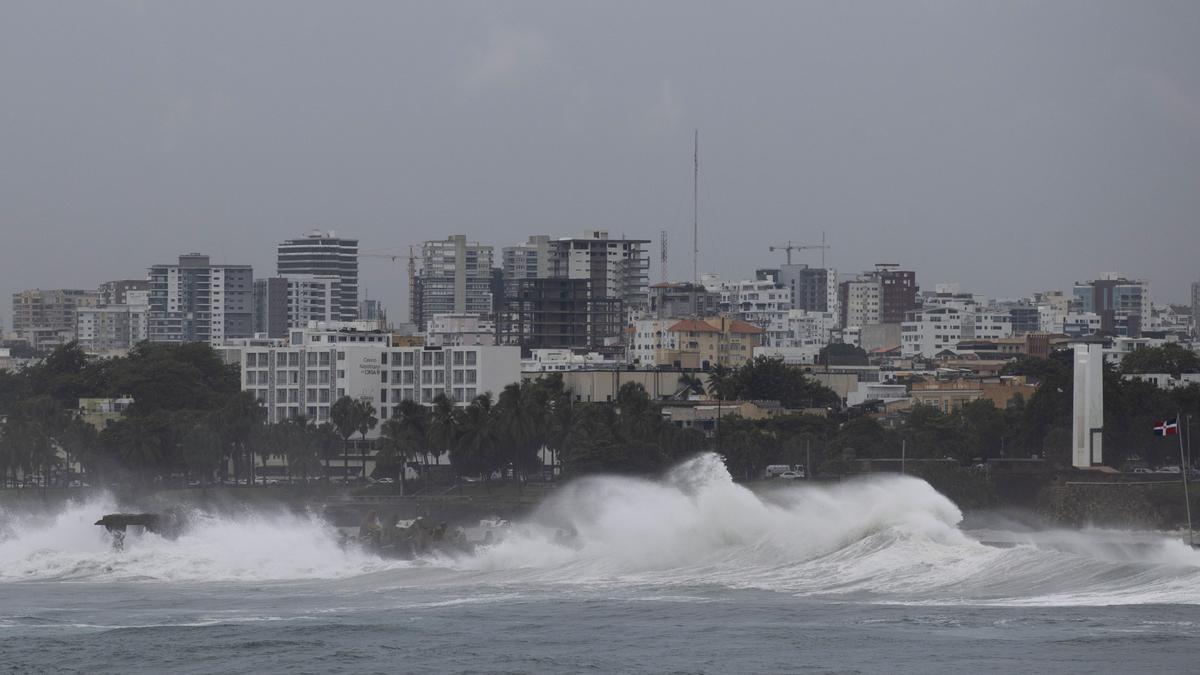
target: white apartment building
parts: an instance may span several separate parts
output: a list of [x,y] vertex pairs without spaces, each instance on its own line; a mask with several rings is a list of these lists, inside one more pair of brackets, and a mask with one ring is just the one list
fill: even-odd
[[610,239],[608,231],[595,230],[586,232],[583,237],[565,237],[548,241],[550,255],[549,276],[556,278],[587,279],[592,281],[591,298],[609,298],[621,300],[627,313],[643,309],[648,305],[648,287],[649,259],[646,247],[650,244],[650,240]]
[[126,350],[149,338],[149,307],[146,300],[146,291],[129,291],[129,304],[117,304],[92,307],[79,307],[76,311],[76,338],[83,349],[96,352]]
[[[463,406],[477,395],[488,391],[497,396],[506,385],[520,380],[520,349],[516,347],[482,346],[460,347],[390,347],[389,335],[376,331],[360,331],[326,326],[294,331],[287,346],[247,346],[241,350],[242,390],[252,392],[268,411],[268,421],[274,423],[301,415],[317,423],[328,422],[331,403],[343,396],[366,400],[375,406],[379,420],[387,419],[402,400],[413,400],[429,406],[437,395],[444,394]],[[379,437],[377,426],[367,437]]]
[[410,317],[423,330],[436,314],[491,314],[493,310],[493,295],[491,289],[491,280],[493,261],[493,246],[467,241],[465,235],[453,235],[445,240],[424,241],[421,250],[421,267],[412,290]]
[[833,334],[838,330],[839,316],[836,311],[817,312],[792,309],[774,318],[767,327],[764,342],[764,347],[787,348],[800,347],[810,345],[824,345],[831,342]]
[[627,332],[626,358],[629,363],[641,367],[650,368],[658,366],[656,355],[665,350],[678,350],[677,334],[669,330],[680,320],[676,318],[665,319],[641,319],[633,321]]
[[149,339],[154,342],[180,343],[187,342],[206,342],[214,346],[222,344],[226,339],[248,337],[253,334],[253,271],[249,265],[211,265],[207,255],[193,253],[179,256],[177,264],[153,265],[149,271]]
[[716,277],[709,277],[707,287],[711,290],[720,294],[720,311],[731,317],[765,328],[777,321],[785,321],[792,309],[792,297],[790,289],[771,280],[749,280],[726,282],[720,282]]
[[881,294],[882,290],[880,283],[874,279],[856,279],[846,283],[847,290],[844,309],[846,314],[845,327],[861,327],[880,323]]
[[966,311],[950,306],[943,306],[909,312],[909,319],[901,325],[901,355],[906,358],[917,357],[932,358],[946,350],[955,351],[960,340],[990,340],[1012,337],[1011,315],[998,311]]

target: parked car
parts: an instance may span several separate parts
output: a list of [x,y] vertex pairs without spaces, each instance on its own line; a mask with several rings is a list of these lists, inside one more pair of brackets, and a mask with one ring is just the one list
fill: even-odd
[[791,471],[788,471],[778,474],[777,478],[785,480],[792,480],[801,479],[805,478],[805,474],[802,472]]
[[386,485],[394,485],[396,481],[395,479],[388,477],[384,477],[375,480],[375,484]]

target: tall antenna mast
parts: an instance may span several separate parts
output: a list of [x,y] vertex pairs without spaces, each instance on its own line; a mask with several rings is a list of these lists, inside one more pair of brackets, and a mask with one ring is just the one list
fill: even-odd
[[693,269],[694,283],[699,284],[700,280],[698,272],[698,254],[699,250],[698,243],[698,128],[694,133],[694,174],[693,197]]
[[828,247],[826,244],[825,231],[822,231],[821,250],[821,265],[822,269],[826,269],[826,263],[825,258]]
[[660,233],[660,268],[661,280],[664,284],[668,282],[668,241],[667,230],[663,229]]

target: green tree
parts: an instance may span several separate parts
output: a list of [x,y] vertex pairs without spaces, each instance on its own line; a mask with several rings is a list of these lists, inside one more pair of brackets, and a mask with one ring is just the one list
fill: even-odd
[[[364,446],[366,445],[366,434],[376,427],[378,423],[377,412],[373,405],[368,401],[364,399],[355,402],[355,429],[360,435],[360,439]],[[363,454],[362,472],[365,477],[366,471],[366,455]]]
[[334,429],[342,440],[342,451],[344,464],[343,469],[343,476],[348,478],[349,454],[349,438],[357,431],[359,424],[359,409],[355,400],[348,396],[342,396],[332,404],[330,411],[330,420]]
[[1121,362],[1122,373],[1140,374],[1151,373],[1166,373],[1178,380],[1183,373],[1200,373],[1200,355],[1177,344],[1168,343],[1157,347],[1141,347],[1124,356]]

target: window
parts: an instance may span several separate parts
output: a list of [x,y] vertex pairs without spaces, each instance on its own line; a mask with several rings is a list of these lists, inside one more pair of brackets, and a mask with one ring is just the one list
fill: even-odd
[[337,370],[337,375],[338,379],[344,379],[345,377],[345,370],[341,369]]
[[439,366],[443,366],[445,363],[445,353],[440,351],[434,353],[434,365]]
[[381,382],[386,383],[388,380],[388,371],[381,368],[380,373]]
[[453,365],[459,366],[463,365],[463,358],[464,360],[463,352],[457,351],[453,355]]
[[320,389],[319,392],[319,402],[324,403],[329,403],[329,389]]
[[[380,403],[387,403],[387,397],[388,389],[380,389]],[[383,416],[386,418],[386,415]]]
[[462,370],[457,369],[453,371],[453,384],[462,384],[464,381],[463,374]]
[[421,362],[423,366],[431,366],[433,363],[433,352],[423,351],[422,356]]
[[317,366],[317,360],[318,356],[316,352],[307,352],[307,366]]
[[319,355],[319,365],[328,367],[330,364],[330,354],[327,352],[321,352]]
[[477,361],[477,352],[471,351],[465,353],[465,364],[471,366],[476,365]]
[[437,370],[433,371],[434,375],[434,384],[444,384],[445,380],[445,370]]
[[288,365],[291,367],[299,367],[299,354],[296,352],[291,352],[288,356]]
[[345,358],[345,352],[343,351],[338,351],[337,354],[337,360],[341,361],[346,359]]
[[381,364],[383,365],[387,365],[388,363],[388,353],[386,352],[381,352],[380,354]]
[[477,371],[473,370],[466,370],[465,373],[465,382],[469,384],[476,384]]
[[413,352],[409,351],[410,352],[404,352],[403,357],[403,366],[410,367],[414,365],[414,356]]
[[433,371],[426,370],[422,372],[422,384],[431,384],[432,382]]

